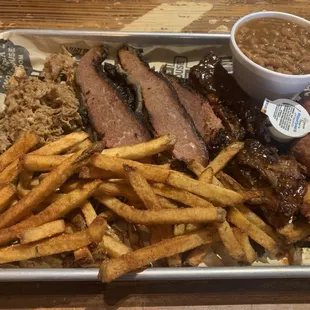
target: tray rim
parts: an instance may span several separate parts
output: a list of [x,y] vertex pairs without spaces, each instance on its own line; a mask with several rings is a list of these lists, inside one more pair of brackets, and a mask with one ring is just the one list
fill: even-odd
[[[115,280],[120,282],[147,281],[177,281],[218,280],[234,280],[241,279],[245,280],[264,279],[290,279],[297,278],[301,279],[310,277],[310,266],[257,266],[239,267],[182,267],[176,268],[172,267],[164,268],[149,268],[137,273],[129,273]],[[15,269],[0,269],[0,282],[50,282],[54,281],[65,282],[73,281],[80,282],[90,282],[99,281],[98,276],[99,268],[65,268],[35,269],[17,268]]]
[[[165,268],[149,268],[137,273],[131,273],[121,277],[116,281],[134,281],[193,280],[235,279],[260,279],[275,278],[310,278],[310,266],[237,266],[235,267],[187,267],[175,268],[171,267]],[[160,41],[164,39],[171,44],[184,39],[183,44],[189,44],[192,42],[199,45],[208,44],[219,45],[229,44],[230,34],[190,33],[152,32],[132,32],[87,30],[68,30],[46,29],[9,29],[0,31],[1,35],[11,34],[28,35],[57,36],[73,38],[78,37],[85,37],[91,39],[112,39],[117,40],[126,39],[130,40],[139,39],[150,39]],[[98,273],[98,268],[72,268],[28,269],[24,268],[4,269],[0,269],[0,282],[17,282],[40,281],[99,281],[97,277]]]
[[1,31],[0,32],[2,36],[13,34],[26,35],[56,36],[60,37],[75,38],[75,37],[97,40],[105,40],[113,42],[130,43],[130,41],[135,41],[144,42],[141,40],[149,41],[149,45],[154,44],[168,44],[172,45],[176,43],[180,45],[191,44],[202,45],[206,44],[217,45],[224,45],[229,43],[230,33],[222,33],[218,34],[212,33],[190,33],[178,32],[174,33],[170,32],[137,32],[109,31],[87,30],[71,30],[41,29],[10,29]]

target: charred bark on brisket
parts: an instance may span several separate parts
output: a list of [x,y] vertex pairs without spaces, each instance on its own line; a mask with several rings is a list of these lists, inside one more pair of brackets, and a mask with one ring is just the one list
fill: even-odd
[[133,48],[126,45],[119,50],[118,55],[120,63],[129,76],[131,80],[140,85],[143,97],[144,105],[148,113],[149,118],[154,130],[153,132],[156,137],[164,134],[171,133],[177,137],[177,142],[172,152],[175,158],[186,162],[195,159],[205,166],[208,160],[207,149],[199,134],[198,134],[191,118],[181,104],[175,91],[166,78],[161,74],[150,69],[149,65],[144,59],[139,50]]
[[108,148],[124,145],[130,145],[149,140],[151,138],[149,133],[146,129],[136,118],[126,101],[126,99],[120,91],[111,81],[103,71],[101,64],[107,55],[107,48],[103,46],[91,49],[83,56],[79,64],[76,74],[76,79],[82,94],[84,104],[87,109],[89,118],[95,131],[102,140],[105,141]]

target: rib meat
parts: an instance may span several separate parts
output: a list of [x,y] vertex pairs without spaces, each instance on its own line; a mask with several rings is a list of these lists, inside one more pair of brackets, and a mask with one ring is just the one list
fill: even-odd
[[240,183],[244,186],[250,188],[259,188],[264,191],[265,203],[266,207],[277,213],[285,216],[288,218],[297,213],[302,204],[304,196],[306,192],[306,182],[303,173],[305,168],[296,161],[294,157],[278,155],[276,148],[268,147],[264,146],[257,140],[250,139],[245,141],[245,146],[238,154],[233,162],[228,166],[228,172]]
[[89,118],[94,129],[102,140],[105,141],[108,148],[124,145],[130,145],[149,140],[151,138],[149,133],[141,123],[136,119],[134,114],[125,100],[102,70],[101,62],[107,57],[107,48],[103,46],[98,48],[94,48],[88,51],[86,55],[82,57],[77,70],[77,82],[81,89],[84,103],[87,109]]
[[233,139],[240,140],[245,137],[251,138],[255,137],[264,142],[270,142],[270,137],[268,127],[268,119],[252,101],[248,95],[240,88],[233,76],[229,74],[221,64],[220,59],[210,51],[196,66],[191,67],[189,78],[189,82],[192,87],[196,89],[208,99],[215,113],[222,121],[228,135]]
[[155,136],[158,136],[170,133],[177,137],[177,142],[172,152],[175,158],[187,162],[194,159],[204,165],[208,162],[208,156],[206,146],[197,132],[191,118],[181,104],[177,95],[167,79],[164,78],[163,75],[152,70],[142,57],[138,50],[128,46],[123,46],[118,53],[120,63],[129,76],[141,86],[144,104],[153,127]]
[[[300,163],[304,165],[307,169],[307,176],[310,176],[310,134],[307,134],[306,136],[299,139],[295,142],[292,148],[292,152],[296,157]],[[310,98],[308,97],[304,103],[303,106],[310,114]]]

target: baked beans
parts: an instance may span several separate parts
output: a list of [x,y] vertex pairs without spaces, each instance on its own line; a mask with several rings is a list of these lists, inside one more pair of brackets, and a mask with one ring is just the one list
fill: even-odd
[[287,74],[301,75],[306,74],[310,74],[310,28],[302,27],[298,24],[281,19],[273,18],[258,18],[243,24],[237,31],[235,37],[237,45],[247,57],[259,65],[276,72]]

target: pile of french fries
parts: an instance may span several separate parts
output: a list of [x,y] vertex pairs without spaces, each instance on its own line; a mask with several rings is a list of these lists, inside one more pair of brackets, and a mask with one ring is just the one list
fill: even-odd
[[246,190],[222,170],[243,147],[243,142],[235,142],[226,148],[205,168],[195,161],[188,163],[188,167],[197,177],[170,169],[170,163],[156,165],[151,163],[152,156],[170,150],[176,142],[175,138],[169,135],[136,145],[106,149],[102,143],[92,143],[86,133],[77,131],[39,148],[37,136],[27,133],[0,157],[0,268],[17,267],[79,267],[100,267],[99,278],[105,282],[109,282],[128,272],[149,266],[197,266],[203,263],[208,266],[241,265],[250,265],[258,258],[252,240],[278,258],[291,253],[295,243],[310,235],[310,225],[304,220],[290,224],[277,231],[253,211],[250,205],[257,202],[263,196],[260,191]]

